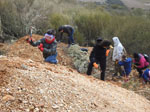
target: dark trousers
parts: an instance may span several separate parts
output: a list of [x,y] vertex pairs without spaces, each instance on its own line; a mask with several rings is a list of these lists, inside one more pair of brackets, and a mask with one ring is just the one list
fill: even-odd
[[143,71],[143,70],[147,68],[149,66],[147,66],[143,68],[137,68],[137,70],[139,73],[139,77],[142,77]]
[[[104,60],[102,61],[98,61],[97,63],[101,64],[100,65],[101,71],[101,80],[105,81],[103,80],[105,80],[105,75],[106,65],[106,61]],[[92,70],[93,66],[93,63],[95,62],[90,62],[88,66],[87,75],[91,75]]]
[[122,72],[123,72],[120,65],[119,66],[118,62],[115,62],[114,67],[115,65],[115,74],[113,75],[118,76],[118,72],[120,77],[121,75],[122,77]]
[[70,35],[68,40],[68,44],[70,44],[74,43],[74,37],[73,39],[74,29],[71,33],[71,35]]

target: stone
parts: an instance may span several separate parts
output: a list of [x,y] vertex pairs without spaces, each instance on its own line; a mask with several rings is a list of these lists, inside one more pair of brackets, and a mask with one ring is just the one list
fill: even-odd
[[16,98],[10,95],[5,95],[2,99],[2,100],[7,102],[8,101],[14,101],[15,99]]

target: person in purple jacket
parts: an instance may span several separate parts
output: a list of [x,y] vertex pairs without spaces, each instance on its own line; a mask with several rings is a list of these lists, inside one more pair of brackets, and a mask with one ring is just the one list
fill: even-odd
[[148,68],[147,68],[142,75],[143,79],[144,79],[145,83],[150,82],[150,69]]
[[132,65],[132,58],[128,57],[128,59],[124,54],[122,57],[122,60],[118,62],[119,65],[124,67],[122,74],[124,77],[125,75],[125,79],[126,77],[128,81],[128,77],[131,71]]
[[134,53],[133,55],[134,59],[133,62],[135,67],[139,73],[139,77],[142,77],[143,71],[145,69],[149,66],[149,62],[147,62],[143,55],[139,53]]

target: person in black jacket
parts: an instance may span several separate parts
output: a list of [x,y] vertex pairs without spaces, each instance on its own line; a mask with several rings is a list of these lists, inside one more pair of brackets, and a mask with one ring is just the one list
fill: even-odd
[[107,40],[102,40],[100,37],[99,39],[98,37],[97,42],[92,51],[90,55],[90,62],[88,66],[87,75],[91,75],[92,70],[93,66],[96,66],[93,64],[100,64],[101,72],[101,80],[105,80],[105,76],[106,64],[106,54],[107,48],[108,50],[111,44],[111,42]]
[[62,39],[63,33],[69,34],[68,35],[69,39],[68,40],[68,46],[71,46],[69,45],[74,44],[74,40],[73,36],[74,32],[74,28],[72,26],[68,25],[63,25],[58,28],[58,32],[60,32],[60,42]]

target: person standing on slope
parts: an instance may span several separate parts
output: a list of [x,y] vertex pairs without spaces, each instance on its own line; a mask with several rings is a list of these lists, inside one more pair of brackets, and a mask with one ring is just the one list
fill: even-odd
[[69,46],[74,44],[74,40],[73,36],[74,32],[74,28],[72,26],[68,25],[63,25],[58,28],[58,32],[60,32],[60,42],[62,39],[63,33],[66,33],[68,36],[68,47],[71,47]]
[[53,64],[57,64],[58,62],[57,58],[56,60],[57,54],[57,49],[56,51],[57,47],[57,42],[55,38],[54,33],[55,31],[53,29],[49,29],[42,39],[39,40],[35,42],[33,42],[32,38],[29,39],[28,37],[27,42],[31,43],[29,44],[35,47],[35,46],[39,46],[37,47],[39,48],[42,53],[43,51],[43,56],[46,62],[53,63]]
[[113,76],[117,76],[118,74],[119,72],[121,76],[122,71],[120,66],[119,66],[118,62],[122,60],[122,56],[125,55],[126,55],[126,51],[122,44],[121,43],[118,37],[113,37],[112,39],[114,43],[114,47],[112,59],[115,63],[115,69],[114,67],[115,71],[115,74],[114,72]]
[[96,64],[100,64],[101,72],[101,80],[103,80],[104,82],[105,78],[106,63],[106,54],[107,48],[108,50],[111,44],[111,42],[107,40],[102,40],[100,37],[99,39],[98,37],[97,42],[92,51],[89,58],[90,58],[90,62],[88,66],[87,75],[91,75],[92,70],[93,66],[96,68],[98,68],[98,65]]

